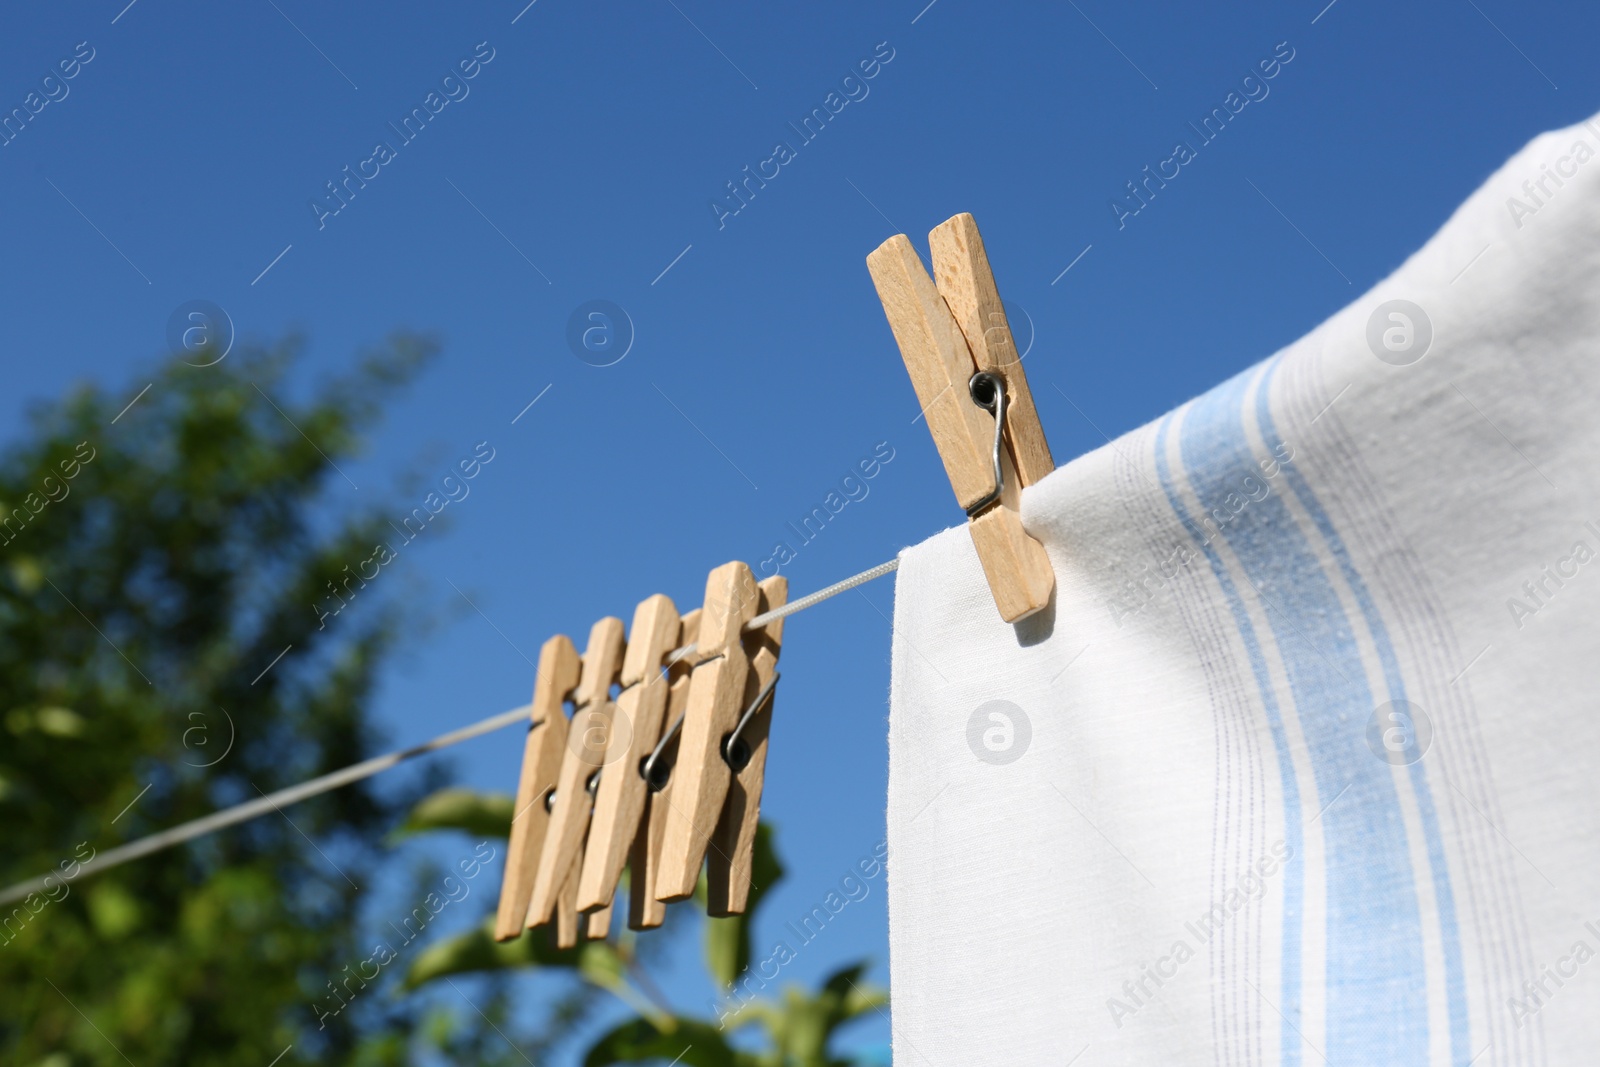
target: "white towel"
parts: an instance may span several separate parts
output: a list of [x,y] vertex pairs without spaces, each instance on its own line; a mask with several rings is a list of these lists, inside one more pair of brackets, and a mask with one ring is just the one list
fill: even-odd
[[1057,580],[1053,609],[1014,628],[999,619],[965,528],[952,529],[904,552],[896,586],[889,801],[891,965],[895,1062],[908,1065],[1526,1065],[1600,1063],[1600,281],[1600,121],[1536,138],[1469,199],[1430,242],[1384,282],[1290,347],[1169,415],[1061,468],[1023,495],[1025,526],[1047,546]]

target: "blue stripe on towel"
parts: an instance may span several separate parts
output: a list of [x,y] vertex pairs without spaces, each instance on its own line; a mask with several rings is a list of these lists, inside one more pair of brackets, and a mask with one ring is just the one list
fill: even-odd
[[[1188,480],[1206,514],[1226,520],[1199,533],[1176,501],[1167,473],[1168,495],[1198,540],[1219,535],[1232,549],[1248,583],[1256,588],[1281,658],[1314,773],[1324,843],[1327,910],[1326,955],[1326,1054],[1332,1064],[1406,1067],[1428,1063],[1428,1018],[1421,922],[1406,835],[1389,765],[1375,758],[1365,745],[1364,731],[1374,705],[1352,629],[1332,585],[1282,499],[1274,493],[1235,509],[1249,491],[1243,479],[1263,480],[1243,425],[1244,396],[1252,371],[1247,371],[1193,402],[1183,422],[1179,446]],[[1300,1035],[1285,1030],[1284,1063],[1298,1063]],[[1285,986],[1283,1010],[1292,1021],[1300,1016],[1298,999]],[[1210,544],[1205,549],[1216,573],[1221,561]],[[1228,588],[1230,604],[1238,600],[1237,588]]]
[[[1458,1067],[1467,1067],[1472,1057],[1460,935],[1450,876],[1437,816],[1423,760],[1410,764],[1410,773],[1424,833],[1439,914],[1451,1040],[1451,1062]],[[1397,657],[1381,614],[1336,528],[1299,469],[1291,463],[1282,468],[1286,479],[1330,551],[1361,610],[1381,662],[1390,700],[1406,700],[1406,692]],[[1262,437],[1269,450],[1277,450],[1283,444],[1270,411],[1270,383],[1281,365],[1281,358],[1271,360],[1256,392],[1256,414]]]

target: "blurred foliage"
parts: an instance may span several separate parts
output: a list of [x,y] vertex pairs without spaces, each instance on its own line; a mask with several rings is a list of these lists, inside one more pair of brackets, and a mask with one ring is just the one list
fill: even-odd
[[465,788],[446,788],[433,793],[415,806],[394,836],[398,838],[429,830],[458,829],[472,836],[507,837],[514,812],[514,800],[507,794],[481,794]]
[[[838,1027],[863,1014],[887,1009],[888,993],[859,983],[866,963],[858,963],[830,975],[815,994],[790,986],[776,1000],[749,994],[753,926],[760,903],[784,875],[769,824],[758,826],[750,894],[744,915],[703,919],[705,962],[715,984],[731,997],[713,1019],[683,1014],[657,987],[638,951],[641,942],[662,934],[623,930],[609,940],[583,941],[574,949],[556,950],[547,929],[526,930],[516,941],[494,942],[492,915],[478,928],[433,943],[410,967],[405,982],[410,989],[461,974],[569,970],[594,987],[610,992],[633,1010],[636,1016],[609,1030],[590,1046],[583,1058],[584,1067],[652,1061],[679,1063],[689,1067],[850,1067],[855,1061],[830,1055],[829,1046]],[[481,834],[486,812],[510,810],[510,797],[448,788],[421,801],[408,822]],[[703,875],[694,906],[703,912],[706,882]],[[669,927],[682,912],[677,905],[668,908]],[[619,890],[616,913],[625,914],[624,890]],[[749,1040],[731,1040],[739,1031],[754,1031]],[[757,977],[758,990],[768,984]],[[509,816],[500,833],[509,831]]]
[[[335,464],[349,464],[391,394],[414,376],[433,350],[423,338],[401,334],[363,358],[355,371],[296,404],[284,382],[299,346],[237,352],[211,368],[172,362],[119,396],[88,387],[34,412],[30,434],[0,457],[0,822],[0,883],[73,866],[120,843],[358,761],[377,745],[367,710],[376,673],[408,622],[377,593],[321,628],[312,606],[386,535],[387,514],[345,505],[353,496]],[[235,828],[0,909],[0,1060],[8,1064],[260,1067],[292,1044],[278,1067],[321,1062],[395,1062],[393,1020],[348,1016],[319,1032],[309,1005],[316,988],[362,951],[357,947],[358,886],[368,886],[382,854],[376,844],[417,796],[356,785]]]
[[[35,411],[28,435],[0,455],[0,869],[0,886],[76,866],[115,846],[362,760],[379,746],[368,711],[377,677],[401,643],[428,625],[381,576],[370,594],[353,574],[393,532],[388,508],[359,504],[345,473],[393,392],[409,383],[433,352],[426,339],[400,334],[299,403],[286,384],[299,344],[238,351],[209,367],[172,361],[119,396],[89,387]],[[831,976],[815,994],[789,988],[778,1000],[743,998],[706,1020],[672,1005],[650,977],[691,908],[672,906],[666,930],[555,950],[542,930],[499,945],[488,922],[461,930],[492,907],[499,871],[485,838],[502,852],[513,809],[510,797],[440,788],[438,769],[375,788],[365,782],[0,908],[0,1063],[31,1067],[301,1067],[308,1064],[392,1067],[454,1063],[507,1067],[578,1054],[586,1066],[647,1061],[768,1067],[835,1067],[827,1047],[840,1024],[885,1005],[885,994],[859,986],[860,965]],[[749,916],[704,921],[705,963],[717,986],[749,985],[753,912],[783,873],[766,826],[760,830]],[[483,844],[453,870],[395,858],[384,847],[440,832],[463,833]],[[336,587],[356,609],[318,618]],[[622,1014],[626,1016],[584,1051],[573,1043]],[[384,912],[415,904],[397,923]]]

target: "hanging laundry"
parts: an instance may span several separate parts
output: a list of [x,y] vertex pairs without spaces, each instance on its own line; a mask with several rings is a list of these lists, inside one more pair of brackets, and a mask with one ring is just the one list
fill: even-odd
[[1019,502],[1023,528],[1043,545],[1055,576],[1049,605],[1014,624],[1002,622],[967,526],[905,550],[897,577],[890,728],[889,897],[896,1061],[928,1065],[1501,1064],[1590,1063],[1600,1038],[1600,704],[1600,566],[1590,566],[1600,548],[1600,170],[1580,167],[1600,146],[1600,122],[1540,136],[1504,166],[1397,272],[1295,344],[1168,415],[1026,486]]

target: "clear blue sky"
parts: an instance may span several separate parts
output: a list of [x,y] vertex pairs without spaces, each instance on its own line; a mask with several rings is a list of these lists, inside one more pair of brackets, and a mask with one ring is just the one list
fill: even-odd
[[[781,539],[800,549],[785,571],[797,596],[880,561],[960,519],[864,267],[866,253],[898,231],[925,250],[927,230],[959,210],[977,216],[1003,294],[1036,333],[1026,366],[1058,462],[1146,421],[1297,337],[1398,265],[1498,163],[1535,134],[1600,110],[1593,5],[1466,0],[1116,4],[1101,0],[1003,6],[962,0],[740,5],[681,0],[612,5],[553,0],[422,4],[75,0],[8,13],[0,40],[0,108],[10,111],[85,40],[94,55],[0,151],[5,434],[18,434],[26,405],[89,378],[137,392],[163,350],[173,309],[197,298],[225,307],[242,337],[270,341],[297,327],[311,340],[302,387],[399,325],[439,333],[445,354],[397,408],[367,459],[349,469],[352,501],[389,492],[402,466],[445,467],[487,439],[498,455],[452,512],[455,529],[405,556],[445,625],[387,679],[378,708],[396,743],[418,740],[526,700],[539,644],[663,590],[688,610],[713,565],[737,557],[758,565]],[[793,620],[787,635],[765,810],[778,827],[791,876],[768,908],[768,941],[882,838],[891,585],[882,581]],[[805,983],[862,954],[886,982],[887,918],[880,884],[785,971]],[[591,299],[625,308],[636,334],[625,359],[603,368],[579,360],[566,342],[569,316]],[[802,547],[789,529],[882,441],[895,456],[813,543]],[[453,758],[463,783],[511,791],[519,740],[508,733],[460,748]],[[372,176],[336,215],[309,205],[348,166]],[[433,92],[454,98],[408,143],[392,128]],[[1125,186],[1148,168],[1176,175],[1133,215]],[[773,175],[735,215],[725,187],[748,167]],[[792,126],[835,94],[850,101],[807,143]],[[1233,94],[1246,103],[1208,144],[1193,127]],[[478,50],[472,79],[441,83]],[[876,1020],[857,1032],[869,1044],[888,1036]],[[701,1011],[706,991],[687,985],[684,1004]]]

